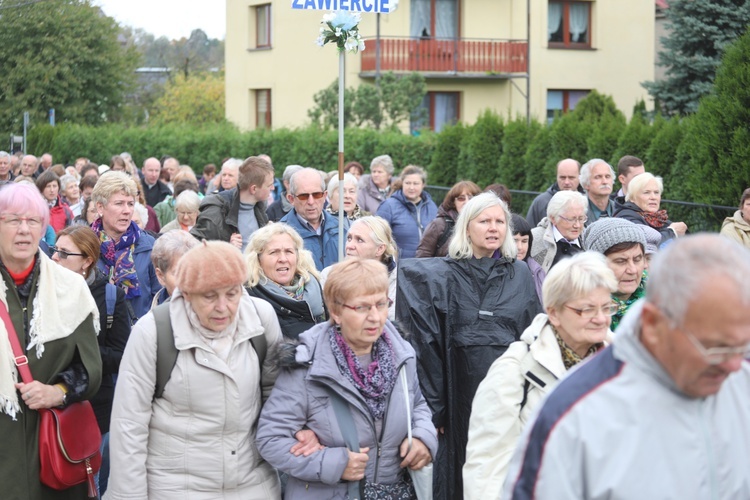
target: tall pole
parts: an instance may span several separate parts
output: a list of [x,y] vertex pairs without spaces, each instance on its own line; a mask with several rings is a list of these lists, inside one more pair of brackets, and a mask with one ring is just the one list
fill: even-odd
[[341,50],[339,53],[339,70],[338,109],[339,113],[338,120],[338,175],[339,183],[338,187],[339,193],[338,221],[339,227],[338,250],[338,261],[344,261],[344,220],[345,212],[343,203],[344,195],[344,107],[345,81],[345,51]]
[[526,62],[527,66],[526,77],[527,81],[526,86],[526,108],[527,126],[530,126],[531,121],[530,106],[530,26],[531,22],[530,5],[530,0],[527,0],[527,16],[526,37],[527,49]]
[[376,13],[376,55],[375,84],[378,88],[380,84],[381,56],[381,50],[380,27],[380,23],[381,17],[380,13]]

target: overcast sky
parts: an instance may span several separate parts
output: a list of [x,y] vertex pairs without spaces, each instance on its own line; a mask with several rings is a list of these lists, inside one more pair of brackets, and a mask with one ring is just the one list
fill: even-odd
[[224,39],[226,27],[225,16],[225,0],[92,0],[93,4],[100,6],[106,15],[112,17],[121,24],[143,29],[158,37],[163,35],[170,39],[179,39],[183,37],[188,37],[193,29],[201,29],[211,38]]

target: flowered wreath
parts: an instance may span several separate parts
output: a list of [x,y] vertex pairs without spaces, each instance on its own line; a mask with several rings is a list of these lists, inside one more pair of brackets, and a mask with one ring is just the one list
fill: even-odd
[[321,47],[328,43],[335,43],[339,51],[345,51],[357,54],[356,53],[365,49],[365,44],[360,35],[358,28],[361,17],[359,13],[354,13],[346,11],[337,11],[324,15],[320,32],[316,42]]

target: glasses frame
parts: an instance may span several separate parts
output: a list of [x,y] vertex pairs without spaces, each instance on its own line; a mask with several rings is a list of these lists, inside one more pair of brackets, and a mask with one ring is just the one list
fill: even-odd
[[314,192],[312,193],[303,193],[299,195],[293,195],[293,196],[301,201],[308,201],[308,199],[312,196],[316,201],[322,198],[327,194],[324,192]]
[[76,253],[68,252],[59,248],[55,246],[50,246],[49,248],[52,253],[52,254],[57,253],[59,253],[58,254],[62,260],[66,260],[70,256],[79,256],[84,257],[85,255],[81,253]]
[[[388,310],[393,304],[393,302],[389,297],[386,301],[379,301],[378,303],[365,305],[353,306],[342,303],[340,303],[341,306],[351,310],[358,314],[363,315],[367,314],[371,311],[373,307],[379,312],[383,312]],[[387,302],[387,306],[382,309],[378,306]]]
[[683,328],[678,328],[688,339],[709,365],[715,366],[727,361],[735,357],[740,356],[746,360],[750,356],[750,344],[743,347],[719,347],[707,348],[690,332]]
[[576,218],[572,219],[561,215],[558,215],[558,219],[559,218],[571,224],[574,224],[578,223],[582,225],[583,225],[587,222],[588,218],[586,215]]
[[[612,303],[608,306],[597,308],[591,307],[593,308],[578,309],[573,307],[566,304],[563,306],[571,310],[581,317],[585,319],[592,319],[597,316],[600,311],[604,312],[604,315],[610,317],[617,313],[619,307],[616,303]],[[592,316],[584,315],[584,311],[590,309],[595,311]],[[605,307],[609,307],[609,311],[606,310]]]

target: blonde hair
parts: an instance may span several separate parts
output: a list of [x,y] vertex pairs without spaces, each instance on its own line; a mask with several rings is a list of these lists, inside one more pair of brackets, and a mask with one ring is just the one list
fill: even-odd
[[273,237],[280,235],[288,235],[293,241],[297,256],[295,275],[300,276],[304,282],[308,282],[311,276],[319,278],[311,253],[304,248],[304,243],[297,231],[287,224],[279,222],[270,224],[254,232],[244,252],[247,269],[247,286],[253,287],[268,279],[265,275],[260,264],[260,256]]
[[506,231],[504,240],[501,245],[500,252],[506,259],[514,259],[517,255],[517,249],[513,238],[512,225],[512,216],[505,202],[498,197],[494,192],[487,192],[478,195],[467,202],[464,206],[455,224],[454,234],[449,245],[448,255],[454,259],[467,259],[473,257],[473,248],[468,233],[468,227],[470,222],[481,214],[486,209],[496,206],[502,207],[506,221]]
[[641,193],[650,181],[655,181],[660,192],[660,194],[663,194],[663,183],[662,178],[647,172],[644,172],[632,178],[628,186],[628,190],[624,200],[627,202],[632,202],[636,193]]
[[364,296],[382,293],[387,296],[389,281],[387,270],[385,265],[373,259],[351,258],[333,265],[324,285],[324,297],[326,305],[331,312],[338,314],[341,310],[341,305],[352,300],[358,296]]
[[117,193],[123,193],[128,196],[132,196],[134,200],[138,200],[138,190],[135,180],[124,172],[115,171],[111,171],[100,177],[93,190],[91,196],[91,200],[95,203],[107,204],[111,196]]
[[397,261],[398,253],[398,249],[396,243],[393,239],[391,227],[386,220],[378,216],[365,216],[351,223],[350,229],[356,225],[363,224],[367,226],[370,231],[370,236],[376,245],[385,245],[385,251],[381,257],[381,262],[387,263],[389,258]]

